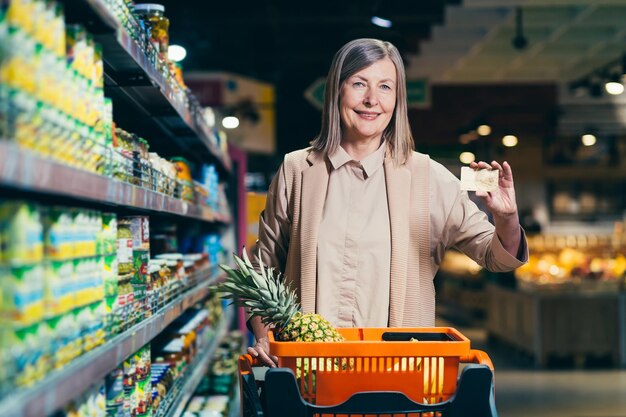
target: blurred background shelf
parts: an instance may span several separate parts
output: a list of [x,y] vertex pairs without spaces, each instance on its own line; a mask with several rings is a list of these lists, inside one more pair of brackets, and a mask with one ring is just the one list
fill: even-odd
[[211,344],[196,356],[196,360],[188,366],[188,371],[183,377],[179,378],[180,383],[178,392],[167,407],[161,407],[154,417],[181,417],[184,412],[186,406],[203,377],[206,373],[211,363],[211,359],[216,349],[228,331],[228,325],[231,321],[234,315],[234,307],[229,307],[224,314],[223,320],[216,332],[216,335]]

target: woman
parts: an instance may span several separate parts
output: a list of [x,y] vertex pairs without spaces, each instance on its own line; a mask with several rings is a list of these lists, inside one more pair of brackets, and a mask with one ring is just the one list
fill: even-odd
[[[446,249],[454,246],[491,271],[509,271],[521,265],[527,260],[525,236],[519,225],[511,169],[508,163],[471,163],[473,169],[494,169],[499,171],[499,190],[492,193],[478,193],[493,216],[495,227],[460,188],[459,180],[441,165],[414,151],[407,113],[405,74],[401,57],[393,44],[373,39],[359,39],[344,45],[335,55],[326,83],[321,131],[309,148],[289,153],[270,186],[266,207],[260,218],[258,249],[264,262],[281,270],[299,294],[303,312],[319,312],[337,327],[411,327],[434,326],[435,298],[433,279]],[[258,342],[247,351],[273,367],[277,359],[268,355],[267,330],[257,317],[249,321]]]

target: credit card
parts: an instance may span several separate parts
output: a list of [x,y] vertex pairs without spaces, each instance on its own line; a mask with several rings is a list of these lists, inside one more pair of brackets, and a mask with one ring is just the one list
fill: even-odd
[[475,170],[468,167],[461,167],[461,175],[460,184],[461,190],[472,191],[479,191],[492,192],[498,189],[499,170],[489,170],[487,169]]

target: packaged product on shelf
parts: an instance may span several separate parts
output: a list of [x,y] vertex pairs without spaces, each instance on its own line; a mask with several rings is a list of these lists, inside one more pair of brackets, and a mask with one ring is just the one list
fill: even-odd
[[85,68],[87,64],[86,60],[87,56],[87,33],[84,27],[78,24],[73,24],[69,25],[66,25],[66,54],[67,60],[71,67],[81,73],[85,73]]
[[3,295],[3,299],[0,305],[0,317],[14,323],[22,325],[30,325],[38,322],[44,317],[44,272],[41,265],[37,264],[36,265],[14,266],[0,266],[0,290]]
[[133,242],[131,228],[130,230],[131,222],[127,219],[120,219],[117,224],[117,248],[118,270],[118,274],[123,275],[131,274],[134,272],[133,259]]
[[202,164],[200,171],[200,182],[204,187],[207,192],[206,200],[204,203],[208,205],[213,211],[217,212],[219,208],[219,177],[218,173],[214,164]]
[[217,325],[221,319],[223,315],[223,303],[220,297],[215,293],[211,293],[208,298],[206,304],[207,302],[207,309],[209,313],[208,318],[208,325],[213,326]]
[[166,268],[165,261],[151,259],[149,262],[149,269],[150,279],[153,289],[153,313],[164,306],[166,302],[166,294],[169,283],[169,269]]
[[96,255],[96,245],[97,237],[102,228],[102,218],[100,213],[90,210],[78,209],[80,210],[73,210],[73,215],[74,241],[75,249],[74,256],[85,257]]
[[43,259],[43,226],[41,220],[41,216],[38,207],[32,204],[16,201],[4,201],[0,200],[0,240],[3,244],[3,249],[0,253],[0,263],[16,265],[27,264],[33,264],[39,262]]
[[6,358],[7,372],[8,382],[12,388],[16,386],[20,387],[29,386],[43,377],[46,368],[45,359],[43,352],[40,323],[28,326],[11,325],[7,323],[1,327],[2,335],[0,342],[2,357]]
[[163,358],[165,363],[169,364],[173,373],[175,378],[183,375],[187,368],[186,356],[184,350],[184,342],[179,338],[171,340],[158,352],[158,356]]
[[106,411],[106,404],[105,383],[102,381],[65,407],[64,413],[59,417],[108,417]]
[[143,348],[137,354],[138,358],[136,364],[136,385],[134,394],[135,398],[132,402],[131,414],[139,417],[146,416],[150,416],[152,412],[152,396],[151,373],[151,353],[150,344]]
[[131,411],[132,405],[131,403],[135,387],[136,381],[135,355],[131,355],[130,357],[126,359],[123,363],[123,390],[124,394],[123,411],[124,415],[129,416],[131,415]]
[[177,171],[176,177],[181,186],[180,194],[180,198],[185,201],[194,202],[194,186],[192,178],[190,165],[188,161],[182,157],[178,157],[172,159]]
[[114,163],[113,173],[114,177],[123,182],[133,183],[134,179],[133,154],[133,135],[118,127],[114,129],[113,144],[115,149],[113,165]]
[[203,237],[202,242],[202,252],[208,254],[209,260],[210,265],[216,266],[223,262],[224,256],[224,249],[221,241],[221,237],[218,233],[213,233],[207,235]]
[[118,275],[118,296],[113,308],[114,309],[113,313],[116,317],[116,321],[119,325],[119,331],[126,330],[134,324],[134,290],[131,281],[133,277],[133,273],[125,275]]
[[44,233],[46,258],[54,260],[64,260],[72,258],[76,255],[76,250],[75,229],[73,216],[71,210],[63,208],[49,208],[45,210]]
[[104,307],[102,302],[98,302],[82,307],[75,310],[75,315],[78,326],[80,328],[82,344],[82,352],[87,352],[102,344],[105,336],[103,325]]
[[50,335],[50,349],[52,353],[51,361],[55,369],[60,369],[66,365],[72,360],[80,355],[82,348],[82,340],[80,334],[80,329],[73,311],[51,318],[46,319],[43,324],[47,327],[45,333]]
[[131,281],[134,293],[134,321],[140,321],[145,317],[146,305],[146,294],[148,282],[148,264],[150,256],[149,247],[150,240],[149,237],[149,220],[147,216],[134,216],[123,219],[129,222],[133,249],[133,278]]
[[153,412],[156,413],[159,409],[163,401],[171,390],[175,380],[175,377],[169,364],[163,363],[161,358],[156,360],[161,362],[156,362],[152,364],[152,376],[151,380],[153,391]]
[[169,44],[169,19],[164,15],[165,7],[159,4],[134,4],[134,14],[142,21],[149,32],[150,40],[152,44],[159,54],[166,60],[167,56]]
[[108,374],[105,379],[106,407],[106,417],[124,417],[124,368],[122,364]]
[[124,390],[124,413],[128,412],[131,416],[143,417],[152,415],[152,393],[151,370],[151,350],[150,343],[142,348],[126,360],[123,365],[124,373],[124,378],[123,382]]
[[97,246],[96,253],[99,255],[106,255],[115,254],[117,250],[117,215],[114,213],[101,213],[101,229],[97,236]]
[[75,306],[75,289],[74,266],[73,261],[62,261],[50,260],[45,263],[44,271],[45,276],[44,295],[45,317],[54,317],[71,311]]
[[118,288],[117,262],[116,255],[109,255],[105,257],[105,270],[103,279],[104,281],[104,290],[105,294],[104,301],[105,316],[104,323],[107,335],[113,335],[119,332],[119,314],[118,297],[119,297]]
[[47,4],[48,8],[53,9],[54,16],[51,21],[49,34],[50,42],[49,49],[55,52],[57,56],[61,57],[65,56],[66,50],[65,21],[63,11],[63,6],[57,2],[48,2]]

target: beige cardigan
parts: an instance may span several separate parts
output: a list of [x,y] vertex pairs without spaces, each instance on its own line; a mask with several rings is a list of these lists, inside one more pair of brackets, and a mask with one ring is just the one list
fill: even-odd
[[[510,270],[524,264],[504,250],[486,217],[459,187],[459,181],[448,170],[425,155],[413,152],[411,160],[402,166],[396,166],[391,158],[386,158],[384,164],[391,233],[391,253],[389,326],[394,327],[411,327],[434,326],[435,298],[433,279],[446,247],[455,246],[482,265],[493,271]],[[259,239],[255,253],[260,253],[264,262],[280,269],[296,290],[304,312],[314,312],[316,304],[317,244],[319,225],[321,221],[331,166],[327,158],[309,148],[287,154],[281,167],[271,184],[265,210],[261,216],[259,227]],[[522,251],[527,251],[524,238]]]

